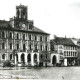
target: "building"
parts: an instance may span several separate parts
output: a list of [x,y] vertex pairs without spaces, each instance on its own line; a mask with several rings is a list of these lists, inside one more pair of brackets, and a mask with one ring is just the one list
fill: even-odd
[[32,20],[28,20],[28,18],[27,14],[28,14],[27,10],[27,6],[21,5],[17,6],[16,7],[16,16],[12,18],[10,18],[10,21],[0,20],[0,61],[1,63],[7,60],[9,60],[15,63],[15,65],[21,66],[26,65],[26,66],[30,65],[32,66],[39,65],[41,66],[45,64],[46,66],[47,64],[50,60],[50,53],[49,55],[50,49],[50,34],[49,34],[34,26],[34,22]]
[[[78,48],[77,44],[74,43],[75,40],[71,38],[68,38],[64,37],[66,38],[62,37],[56,37],[50,41],[51,47],[51,51],[56,51],[57,53],[58,55],[59,53],[59,63],[64,66],[67,66],[76,65],[77,63],[78,54],[77,49]],[[74,41],[73,42],[73,40],[74,40]]]

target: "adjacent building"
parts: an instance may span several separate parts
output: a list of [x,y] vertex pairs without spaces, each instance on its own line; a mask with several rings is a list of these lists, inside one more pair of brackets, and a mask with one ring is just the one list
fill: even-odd
[[[59,63],[64,66],[69,66],[78,64],[77,63],[78,53],[77,48],[78,50],[78,45],[75,43],[74,42],[75,40],[71,38],[68,38],[64,37],[66,38],[62,37],[55,37],[55,39],[53,39],[50,41],[51,45],[50,43],[51,47],[51,51],[55,51],[59,56],[58,55],[59,59],[58,57],[59,61]],[[56,54],[55,56],[57,57]],[[56,63],[55,62],[55,64],[56,64]]]
[[9,60],[15,63],[15,65],[21,66],[23,65],[27,65],[25,66],[29,65],[33,66],[37,65],[42,66],[45,64],[46,66],[50,61],[50,34],[49,34],[38,28],[34,26],[34,22],[32,20],[28,20],[28,15],[27,17],[28,13],[27,10],[27,6],[21,5],[17,6],[16,7],[16,16],[10,19],[10,21],[0,20],[0,62],[5,62],[3,61]]

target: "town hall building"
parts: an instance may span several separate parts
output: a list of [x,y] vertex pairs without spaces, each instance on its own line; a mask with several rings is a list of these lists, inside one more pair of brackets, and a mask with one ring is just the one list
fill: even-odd
[[34,22],[32,20],[28,20],[27,11],[27,6],[21,5],[17,6],[16,7],[16,16],[12,18],[10,18],[10,21],[0,20],[0,62],[5,62],[3,61],[9,60],[15,63],[15,65],[20,66],[24,65],[26,66],[30,65],[33,66],[38,65],[42,66],[43,65],[47,65],[50,61],[50,34],[49,34],[38,28],[34,26]]

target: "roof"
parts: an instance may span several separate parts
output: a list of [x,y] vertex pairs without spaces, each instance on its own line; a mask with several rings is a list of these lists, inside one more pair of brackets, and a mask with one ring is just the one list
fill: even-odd
[[56,39],[50,40],[54,42],[54,44],[61,45],[73,45],[71,46],[75,45],[73,41],[72,42],[71,38],[67,38],[59,37],[54,38]]
[[1,20],[0,21],[0,27],[8,27],[9,23],[9,21]]
[[49,34],[45,32],[44,31],[36,27],[34,27],[34,32],[38,32],[43,33]]
[[33,31],[24,30],[12,28],[9,23],[9,21],[1,20],[0,21],[0,28],[3,29],[9,30],[16,31],[29,32],[36,33],[45,34],[49,35],[49,33],[47,33],[40,29],[36,27],[35,26]]

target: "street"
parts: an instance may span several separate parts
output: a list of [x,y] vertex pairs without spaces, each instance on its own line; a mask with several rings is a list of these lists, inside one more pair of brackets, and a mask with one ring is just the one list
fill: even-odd
[[15,78],[20,79],[46,79],[61,80],[79,80],[80,78],[80,67],[46,67],[48,68],[44,67],[36,67],[38,68],[34,67],[9,67],[11,68],[7,67],[2,68],[4,67],[0,67],[0,79],[3,79],[1,78],[6,79],[17,79]]

